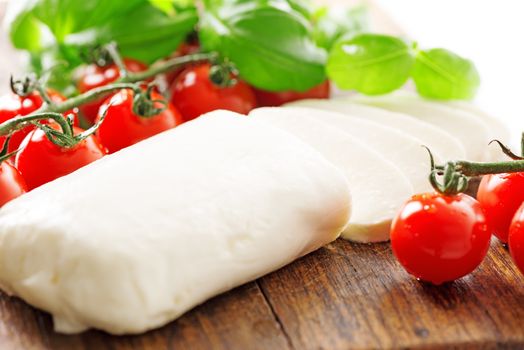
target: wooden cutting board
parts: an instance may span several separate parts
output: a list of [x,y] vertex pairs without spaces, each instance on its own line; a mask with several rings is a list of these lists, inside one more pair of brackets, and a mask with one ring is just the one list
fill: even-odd
[[[142,335],[117,337],[96,331],[70,336],[54,333],[49,315],[34,309],[20,300],[0,293],[0,349],[94,349],[98,350],[121,349],[355,349],[390,348],[524,349],[524,278],[514,267],[506,249],[495,241],[486,261],[473,274],[456,282],[438,287],[421,283],[406,274],[393,257],[389,244],[360,245],[339,240],[276,272],[210,300],[165,327]],[[0,58],[0,80],[6,82],[16,59],[11,55],[2,54]],[[8,52],[6,37],[0,37],[0,49],[2,53]],[[393,26],[385,20],[378,20],[391,31]],[[382,18],[378,12],[374,12],[374,17]]]

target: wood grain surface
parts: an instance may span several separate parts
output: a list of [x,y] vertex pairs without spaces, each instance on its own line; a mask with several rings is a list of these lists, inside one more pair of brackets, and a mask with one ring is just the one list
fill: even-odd
[[[23,349],[67,350],[72,349],[114,350],[201,349],[370,349],[378,348],[401,349],[524,349],[524,279],[514,267],[505,248],[494,241],[487,259],[473,274],[454,283],[436,287],[421,283],[406,274],[393,257],[388,244],[361,245],[339,240],[270,275],[212,299],[164,327],[142,335],[115,337],[95,330],[78,335],[62,335],[54,333],[50,316],[35,309],[18,299],[9,297],[0,292],[0,350]],[[0,39],[0,92],[5,92],[8,75],[20,67],[8,44],[6,37],[2,32]],[[382,18],[379,12],[374,10],[375,21],[382,23],[383,31],[398,31],[393,24]]]
[[0,349],[233,349],[371,349],[375,348],[398,349],[404,348],[477,349],[524,349],[524,279],[514,267],[505,248],[497,242],[493,242],[488,258],[473,274],[456,282],[437,287],[421,283],[406,274],[394,259],[388,244],[361,245],[339,240],[268,276],[210,300],[165,327],[142,335],[118,337],[95,331],[70,336],[53,333],[50,316],[32,308],[18,299],[0,293]]

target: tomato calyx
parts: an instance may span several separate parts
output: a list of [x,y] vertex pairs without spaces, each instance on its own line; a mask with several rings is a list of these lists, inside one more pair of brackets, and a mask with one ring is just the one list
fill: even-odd
[[[434,167],[431,172],[429,177],[431,185],[436,191],[446,195],[453,195],[461,193],[467,190],[469,183],[469,179],[467,176],[456,170],[457,168],[457,163],[452,161],[448,161],[444,167]],[[442,176],[442,180],[441,183],[438,179],[438,176]]]
[[152,99],[152,93],[156,86],[154,83],[150,83],[145,90],[140,88],[136,89],[133,89],[134,94],[133,101],[133,113],[139,117],[148,118],[155,116],[161,113],[167,109],[168,104],[166,100],[156,99]]
[[92,63],[99,67],[106,67],[112,64],[113,60],[110,54],[105,45],[97,45],[86,49],[88,50],[83,50],[80,54],[82,60],[87,63]]
[[236,85],[238,81],[236,78],[239,73],[237,69],[232,62],[226,59],[220,61],[219,59],[213,61],[209,71],[209,78],[212,83],[217,86],[221,88],[225,88],[232,87]]
[[35,74],[29,74],[20,79],[15,79],[11,74],[10,79],[10,88],[13,93],[21,97],[27,97],[37,89],[38,81]]
[[[430,173],[429,180],[433,188],[438,192],[445,195],[454,195],[466,191],[468,187],[469,181],[468,177],[456,170],[457,166],[457,163],[452,161],[448,161],[445,166],[436,166],[433,155],[429,147],[423,146],[428,151],[430,158],[431,171]],[[442,181],[439,181],[439,177],[442,177]]]

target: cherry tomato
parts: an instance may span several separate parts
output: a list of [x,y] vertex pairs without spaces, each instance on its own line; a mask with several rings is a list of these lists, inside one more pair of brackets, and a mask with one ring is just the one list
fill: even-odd
[[223,109],[232,111],[243,114],[247,114],[251,110],[256,107],[256,100],[251,87],[244,82],[239,80],[236,85],[226,88],[222,88],[212,83],[209,78],[210,64],[207,63],[196,66],[187,68],[177,78],[172,89],[171,103],[181,112],[184,121],[188,121],[208,112],[219,109]]
[[478,191],[477,198],[483,209],[493,231],[497,238],[505,243],[508,241],[508,232],[511,221],[515,213],[524,200],[524,172],[519,173],[486,175],[482,178]]
[[[122,90],[105,101],[100,109],[98,119],[106,110],[106,115],[105,119],[97,131],[97,135],[102,143],[107,147],[110,154],[159,133],[172,128],[183,122],[180,113],[169,103],[166,110],[157,115],[150,117],[140,117],[133,113],[133,101],[134,93],[129,90]],[[163,100],[164,98],[156,92],[152,92],[152,100]],[[162,107],[159,103],[158,107]]]
[[520,206],[520,207],[515,214],[510,225],[509,232],[509,236],[508,243],[510,252],[514,262],[521,272],[524,274],[524,204]]
[[391,243],[394,254],[403,267],[411,274],[421,280],[437,284],[455,280],[472,272],[482,261],[486,256],[490,243],[491,232],[481,207],[477,201],[468,195],[462,194],[448,196],[436,193],[427,193],[413,196],[410,200],[406,202],[393,222],[391,232]]
[[[38,92],[34,91],[24,98],[13,93],[1,96],[0,99],[0,123],[4,122],[17,116],[30,114],[42,106],[43,100]],[[12,135],[9,146],[9,152],[16,150],[20,145],[25,137],[36,128],[33,126],[28,126]],[[52,90],[48,90],[48,94],[52,101],[57,103],[65,101],[67,99],[57,92]],[[0,137],[0,144],[4,143],[5,139],[4,137]],[[71,111],[65,114],[73,113],[76,117],[76,112]],[[75,123],[77,122],[77,118],[75,118]]]
[[[26,136],[15,159],[15,166],[20,172],[26,181],[29,191],[55,179],[68,174],[92,162],[101,158],[107,154],[107,149],[101,144],[96,136],[92,135],[71,148],[61,148],[50,141],[42,130],[36,129]],[[82,132],[82,129],[75,127],[73,133],[78,134]],[[51,124],[55,129],[60,130],[56,124]]]
[[[200,47],[199,43],[195,42],[189,43],[183,42],[179,47],[171,56],[171,58],[175,58],[195,53],[199,51]],[[184,69],[182,67],[181,69],[177,69],[173,71],[166,73],[165,77],[167,86],[171,86],[179,75]]]
[[27,192],[27,186],[22,176],[18,170],[6,161],[0,163],[0,206],[2,206],[6,203],[19,196]]
[[280,106],[287,103],[299,100],[306,99],[328,99],[330,96],[330,86],[329,81],[325,81],[309,90],[304,92],[287,91],[279,92],[273,92],[261,90],[255,88],[254,90],[257,102],[259,106]]
[[[93,89],[99,87],[107,85],[117,80],[120,76],[117,66],[113,64],[103,67],[93,64],[87,66],[81,71],[80,78],[77,83],[78,90],[82,93]],[[105,99],[104,98],[85,104],[79,107],[80,110],[87,121],[93,123],[98,113],[99,108]],[[124,64],[129,72],[140,72],[147,69],[146,65],[138,61],[131,59],[124,59]]]

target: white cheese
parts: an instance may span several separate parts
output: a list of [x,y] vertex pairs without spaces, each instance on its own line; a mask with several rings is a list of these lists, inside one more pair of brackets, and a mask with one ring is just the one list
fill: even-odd
[[[462,101],[454,101],[450,102],[442,103],[446,106],[458,109],[471,114],[478,118],[489,127],[489,139],[492,140],[496,139],[509,146],[511,145],[511,134],[507,125],[499,119],[489,114],[474,104]],[[507,156],[505,156],[498,146],[494,144],[489,146],[488,153],[488,160],[495,161],[499,161],[508,160]]]
[[117,334],[142,332],[163,325],[211,297],[277,269],[337,238],[349,219],[350,195],[347,181],[342,173],[315,150],[288,133],[230,112],[217,111],[170,131],[158,135],[114,154],[37,189],[11,202],[0,210],[0,284],[4,290],[52,314],[56,331],[68,333],[79,332],[91,327]]
[[[430,162],[428,152],[421,146],[425,143],[419,139],[393,128],[382,125],[378,123],[335,112],[303,107],[285,107],[285,113],[306,117],[310,117],[327,124],[350,135],[375,151],[396,165],[400,170],[408,179],[412,185],[414,192],[419,193],[433,190],[427,178],[430,171]],[[435,152],[435,156],[442,160],[441,155]]]
[[413,189],[408,180],[395,165],[371,149],[355,139],[354,137],[316,119],[294,113],[294,110],[285,108],[260,108],[251,112],[250,117],[263,121],[287,131],[293,134],[316,149],[330,161],[344,172],[350,185],[352,197],[352,214],[348,225],[342,234],[342,238],[365,243],[389,240],[389,233],[392,220],[401,206],[413,193]]
[[444,158],[439,161],[444,161],[458,159],[464,159],[465,155],[465,151],[461,143],[447,132],[431,124],[402,113],[393,112],[379,108],[350,102],[350,101],[339,99],[325,100],[313,99],[302,100],[288,104],[288,106],[309,107],[338,112],[366,120],[377,122],[383,125],[395,128],[419,139],[428,147],[439,154]]
[[424,100],[416,96],[408,95],[402,93],[378,97],[366,97],[359,95],[351,98],[352,101],[371,105],[397,112],[405,113],[411,115],[436,126],[456,137],[462,144],[466,152],[466,157],[471,160],[476,161],[481,161],[490,158],[486,155],[487,147],[489,140],[489,131],[487,126],[478,118],[476,118],[469,113],[455,108],[446,107],[445,105]]

